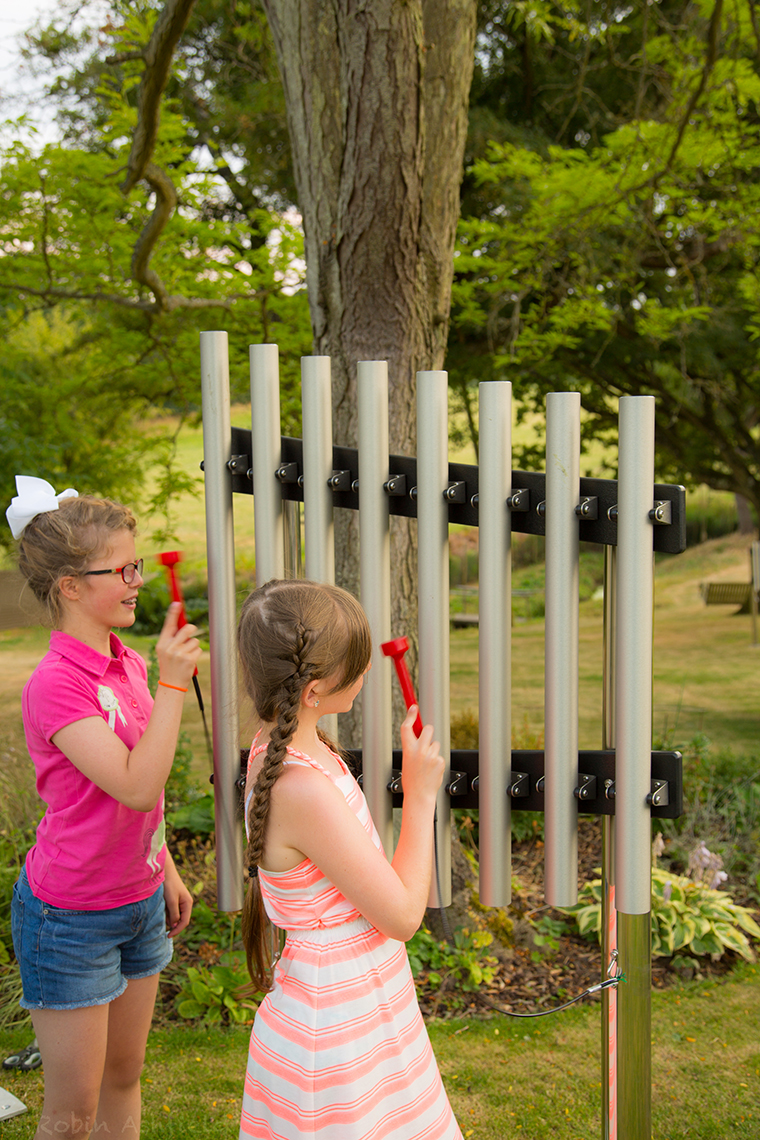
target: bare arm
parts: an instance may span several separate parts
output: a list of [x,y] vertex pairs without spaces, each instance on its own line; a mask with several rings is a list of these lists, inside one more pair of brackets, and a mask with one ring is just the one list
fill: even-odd
[[311,859],[362,915],[386,936],[406,941],[416,932],[424,914],[432,875],[433,827],[436,794],[443,776],[444,763],[431,726],[425,726],[419,740],[413,735],[413,725],[417,709],[411,709],[402,727],[404,803],[399,841],[391,864],[378,850],[339,790],[319,773],[301,768],[286,772],[274,787],[267,841],[276,843],[280,850],[286,846]]
[[167,847],[166,852],[164,887],[164,893],[166,916],[169,936],[174,937],[187,927],[190,921],[194,898],[179,875],[170,852]]
[[84,718],[62,728],[53,738],[53,742],[88,779],[125,806],[144,812],[152,810],[158,802],[171,769],[180,727],[184,694],[179,690],[189,686],[201,650],[195,635],[196,627],[188,624],[177,630],[179,606],[174,603],[170,608],[157,644],[160,678],[165,684],[159,686],[149,721],[141,738],[131,752],[100,716]]

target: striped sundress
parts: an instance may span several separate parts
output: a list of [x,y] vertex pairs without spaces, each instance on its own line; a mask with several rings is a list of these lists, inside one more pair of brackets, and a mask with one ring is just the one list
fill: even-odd
[[[288,933],[275,973],[274,984],[257,1011],[251,1036],[239,1137],[267,1140],[461,1140],[461,1133],[447,1098],[419,1008],[404,943],[387,938],[370,925],[309,859],[286,872],[258,871],[266,911],[273,923]],[[361,789],[339,757],[342,773],[338,778],[303,753],[290,749],[288,764],[309,765],[335,782],[379,849],[381,844]],[[250,756],[264,750],[255,746]]]

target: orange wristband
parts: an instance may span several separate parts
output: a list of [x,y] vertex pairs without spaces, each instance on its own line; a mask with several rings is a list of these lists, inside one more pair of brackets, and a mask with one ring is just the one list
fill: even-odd
[[158,684],[161,686],[178,691],[183,693],[187,693],[189,689],[173,685],[167,683],[159,680]]

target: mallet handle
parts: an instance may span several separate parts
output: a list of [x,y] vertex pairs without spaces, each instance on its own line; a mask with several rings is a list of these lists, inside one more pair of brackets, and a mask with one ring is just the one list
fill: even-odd
[[[417,704],[417,701],[408,667],[404,657],[396,654],[393,658],[398,678],[407,709]],[[416,736],[419,737],[423,727],[421,717],[418,710],[418,714],[413,727]]]

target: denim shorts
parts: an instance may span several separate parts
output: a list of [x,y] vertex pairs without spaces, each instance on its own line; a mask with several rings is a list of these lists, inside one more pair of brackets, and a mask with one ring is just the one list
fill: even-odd
[[106,910],[80,910],[60,908],[38,899],[31,891],[24,868],[13,889],[12,908],[12,934],[15,953],[20,966],[23,994],[20,1004],[23,1008],[65,1010],[109,1003],[123,993],[129,980],[136,980],[159,973],[171,961],[173,946],[166,930],[163,886],[146,900]]

